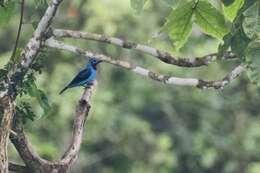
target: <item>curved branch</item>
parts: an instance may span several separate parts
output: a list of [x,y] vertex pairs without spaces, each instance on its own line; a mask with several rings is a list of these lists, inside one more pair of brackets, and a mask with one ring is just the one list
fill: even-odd
[[10,135],[10,139],[20,156],[22,158],[24,162],[30,169],[35,170],[37,169],[41,170],[41,165],[43,165],[47,163],[47,161],[41,158],[40,157],[36,151],[33,148],[31,144],[24,133],[23,124],[22,120],[20,119],[16,116],[16,117],[13,124],[13,129],[17,135],[11,134]]
[[[215,53],[209,54],[201,57],[189,58],[179,58],[172,55],[168,52],[157,49],[149,46],[128,41],[113,37],[109,37],[107,36],[94,33],[76,31],[60,29],[53,29],[53,34],[56,38],[69,37],[76,39],[80,39],[93,40],[110,44],[116,45],[127,49],[131,49],[140,51],[156,57],[162,61],[168,64],[171,64],[183,67],[198,67],[202,66],[207,65],[217,60],[217,55],[219,54]],[[222,58],[223,60],[232,59],[236,58],[236,56],[230,52],[225,52]]]
[[63,43],[52,38],[51,38],[47,40],[46,40],[45,44],[46,46],[54,48],[68,51],[90,58],[90,57],[94,57],[96,58],[117,66],[127,69],[135,73],[163,83],[168,84],[186,86],[192,86],[204,89],[210,88],[214,88],[217,89],[222,88],[233,80],[237,77],[244,71],[245,67],[244,65],[240,65],[238,66],[233,70],[225,77],[221,80],[213,81],[205,81],[200,79],[190,78],[182,78],[159,74],[152,71],[139,66],[135,66],[126,61],[115,60],[108,56],[101,54],[97,54],[87,51],[81,49],[75,46]]
[[33,148],[26,136],[23,127],[22,120],[16,119],[13,129],[17,134],[17,136],[11,134],[10,138],[16,149],[21,157],[25,161],[26,166],[38,173],[44,173],[49,172],[47,173],[58,172],[65,172],[72,164],[75,160],[80,148],[81,144],[85,121],[87,116],[90,109],[90,100],[92,93],[94,89],[94,85],[89,88],[85,89],[83,94],[76,109],[73,131],[71,143],[64,155],[62,156],[61,160],[57,161],[49,161],[42,158],[37,153]]

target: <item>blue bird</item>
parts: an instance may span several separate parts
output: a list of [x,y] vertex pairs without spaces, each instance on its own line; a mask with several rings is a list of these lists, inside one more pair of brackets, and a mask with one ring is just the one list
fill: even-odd
[[99,60],[93,58],[92,57],[86,65],[85,69],[82,69],[74,78],[65,88],[61,90],[59,94],[61,94],[66,90],[69,88],[77,87],[79,86],[83,86],[87,87],[93,84],[93,82],[96,78],[97,68],[96,68],[99,63],[103,61]]

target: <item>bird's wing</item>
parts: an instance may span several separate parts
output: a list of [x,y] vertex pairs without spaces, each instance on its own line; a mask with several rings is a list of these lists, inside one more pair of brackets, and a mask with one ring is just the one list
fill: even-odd
[[88,78],[89,78],[91,74],[91,70],[87,68],[82,70],[81,70],[68,85],[68,87],[72,87],[80,85],[82,85],[82,81],[83,82],[85,81],[86,82]]

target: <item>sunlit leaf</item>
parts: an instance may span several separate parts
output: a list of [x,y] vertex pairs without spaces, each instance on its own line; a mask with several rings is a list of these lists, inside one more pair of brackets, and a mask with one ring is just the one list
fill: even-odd
[[233,4],[232,2],[232,4],[228,6],[224,6],[223,9],[225,17],[231,21],[233,21],[236,16],[239,9],[243,6],[244,0],[235,0]]
[[189,2],[185,4],[172,11],[170,15],[167,17],[167,21],[163,27],[163,30],[169,33],[170,38],[174,40],[176,48],[178,49],[182,47],[187,40],[188,36],[189,37],[192,27],[192,18],[194,10],[193,7],[194,7],[194,3],[193,2]]
[[228,29],[226,25],[225,24],[225,20],[223,15],[215,8],[209,3],[205,1],[199,1],[199,2],[195,11],[195,23],[199,25],[200,27],[205,33],[217,38],[222,39],[224,35],[228,32]]

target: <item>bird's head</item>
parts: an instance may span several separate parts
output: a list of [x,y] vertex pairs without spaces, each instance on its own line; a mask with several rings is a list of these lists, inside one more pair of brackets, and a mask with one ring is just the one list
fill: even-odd
[[94,58],[90,58],[89,63],[88,61],[88,65],[90,65],[95,68],[97,67],[95,66],[101,62],[103,61],[101,60],[99,60]]

